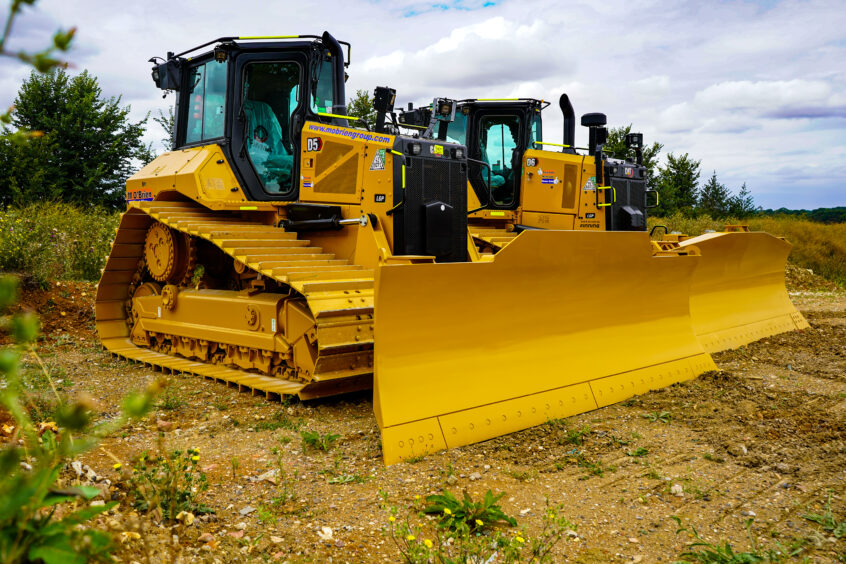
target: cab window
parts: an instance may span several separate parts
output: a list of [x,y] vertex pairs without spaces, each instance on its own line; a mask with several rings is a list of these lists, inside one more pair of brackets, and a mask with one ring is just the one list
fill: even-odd
[[329,60],[325,60],[320,63],[318,70],[318,78],[317,85],[311,97],[311,110],[314,112],[329,113],[333,113],[334,95],[334,74],[333,63]]
[[[531,137],[531,142],[542,142],[542,123],[541,116],[540,112],[537,112],[532,122]],[[530,144],[530,148],[534,148],[534,146]]]
[[243,110],[246,121],[246,145],[249,158],[267,193],[274,194],[286,193],[292,189],[292,174],[294,154],[294,141],[291,136],[291,121],[300,99],[301,70],[299,64],[292,62],[255,62],[245,66],[243,88]]
[[194,143],[224,136],[225,97],[226,83],[226,65],[212,60],[202,64],[192,67],[189,74],[189,104],[185,136],[186,143]]
[[466,130],[467,116],[459,110],[456,114],[453,122],[449,123],[445,122],[442,126],[447,126],[446,141],[462,145],[466,145]]
[[[491,181],[490,190],[493,201],[498,205],[509,205],[513,203],[515,194],[515,176],[519,176],[519,170],[516,174],[512,171],[519,132],[519,118],[515,116],[485,116],[480,121],[480,146],[482,153],[482,160],[491,166]],[[487,174],[483,172],[483,179],[487,183]]]

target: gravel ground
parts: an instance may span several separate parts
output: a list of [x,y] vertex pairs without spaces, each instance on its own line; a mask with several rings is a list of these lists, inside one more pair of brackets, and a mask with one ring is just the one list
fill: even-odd
[[[113,358],[97,347],[90,311],[94,285],[62,282],[46,291],[30,288],[24,296],[24,305],[41,313],[47,336],[39,348],[63,394],[87,397],[103,418],[114,417],[124,394],[166,377],[168,386],[150,417],[109,438],[82,459],[100,479],[109,479],[104,495],[122,503],[99,523],[114,531],[121,542],[117,556],[123,561],[187,561],[394,562],[401,558],[394,541],[383,532],[388,522],[380,491],[391,504],[408,507],[417,495],[465,491],[475,498],[490,490],[505,493],[500,503],[531,535],[537,535],[546,502],[564,505],[564,513],[577,527],[553,551],[557,562],[674,562],[692,538],[678,533],[675,515],[709,541],[728,541],[737,549],[792,547],[814,562],[843,561],[846,543],[802,515],[825,512],[827,502],[837,519],[846,519],[846,415],[846,294],[803,269],[788,271],[792,299],[812,324],[809,330],[776,336],[714,357],[721,371],[562,421],[386,468],[380,460],[380,440],[369,393],[313,402],[273,402],[198,377],[166,375]],[[129,471],[143,453],[197,448],[210,487],[198,499],[216,512],[188,523],[164,524],[151,515],[134,511],[127,496]],[[309,430],[340,436],[327,452],[304,446],[299,432]]]

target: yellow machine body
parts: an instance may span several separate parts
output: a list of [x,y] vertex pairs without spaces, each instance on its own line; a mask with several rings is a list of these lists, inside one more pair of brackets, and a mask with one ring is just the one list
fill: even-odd
[[785,287],[784,272],[791,245],[786,241],[764,232],[731,231],[719,233],[710,233],[687,239],[678,244],[680,248],[696,247],[702,255],[693,274],[690,289],[690,313],[694,331],[706,351],[713,352],[736,348],[772,335],[809,327],[808,323],[790,300]]
[[[377,273],[374,407],[383,435],[383,453],[387,464],[441,449],[482,441],[558,418],[588,411],[716,369],[696,338],[690,322],[688,288],[699,257],[694,254],[655,254],[646,232],[524,231],[488,262],[420,265],[383,265]],[[660,279],[661,291],[648,291]]]
[[[298,235],[276,227],[287,215],[287,204],[247,200],[219,146],[209,145],[164,153],[127,180],[128,210],[122,217],[97,293],[96,310],[97,329],[104,346],[115,354],[164,369],[195,373],[270,395],[295,395],[308,399],[372,386],[373,300],[374,269],[391,255],[392,223],[387,216],[392,201],[376,202],[372,194],[393,192],[391,136],[380,136],[377,140],[358,137],[359,130],[307,123],[303,130],[302,148],[319,127],[323,144],[319,152],[301,152],[304,183],[299,201],[341,205],[344,218],[367,218],[372,225]],[[191,244],[183,267],[187,272],[181,280],[153,281],[141,279],[151,261],[180,262],[166,251],[150,255],[150,234],[152,226],[160,224],[162,237],[182,237]],[[207,287],[202,278],[190,279],[199,252],[212,248],[214,263],[230,261],[237,288]],[[374,154],[380,150],[387,164],[379,170],[369,170]],[[271,283],[284,290],[264,292]],[[343,181],[331,176],[339,170]]]
[[[595,183],[596,171],[595,160],[592,156],[533,149],[524,151],[523,160],[534,159],[537,165],[530,168],[524,166],[520,178],[520,201],[514,210],[485,209],[473,212],[470,216],[470,232],[482,252],[496,252],[515,238],[514,225],[520,225],[536,229],[606,231],[604,206],[613,198],[611,191],[598,189]],[[468,181],[468,210],[476,210],[480,205],[478,198]]]

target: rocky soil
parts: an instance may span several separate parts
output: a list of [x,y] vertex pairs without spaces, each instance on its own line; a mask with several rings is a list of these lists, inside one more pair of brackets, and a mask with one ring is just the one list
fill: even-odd
[[[48,290],[28,288],[23,304],[42,315],[45,336],[38,348],[62,394],[86,397],[102,418],[114,417],[125,393],[164,378],[167,384],[152,415],[109,438],[66,472],[65,480],[100,483],[105,497],[121,503],[98,523],[117,534],[120,561],[186,561],[393,562],[401,559],[396,545],[383,531],[388,522],[381,491],[390,503],[405,508],[419,495],[449,491],[480,497],[488,490],[505,493],[500,504],[532,535],[537,533],[546,502],[560,505],[577,528],[555,547],[556,562],[674,562],[691,540],[670,516],[676,516],[710,542],[729,542],[738,550],[794,550],[814,562],[844,561],[846,542],[803,515],[831,512],[842,521],[846,513],[846,294],[805,270],[788,270],[792,298],[811,324],[810,330],[771,337],[739,350],[714,355],[720,371],[619,404],[478,444],[432,455],[413,462],[384,467],[370,393],[313,402],[275,402],[192,376],[165,375],[112,357],[98,348],[90,312],[94,286],[82,283],[58,283]],[[199,467],[210,485],[197,498],[215,513],[186,516],[171,524],[133,508],[128,478],[141,455],[199,448]],[[302,444],[302,430],[340,436],[326,452]],[[34,360],[27,360],[35,396],[40,386]]]

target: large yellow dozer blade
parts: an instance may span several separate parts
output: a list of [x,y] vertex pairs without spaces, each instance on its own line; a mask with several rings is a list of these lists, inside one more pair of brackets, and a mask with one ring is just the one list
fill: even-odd
[[790,301],[785,285],[785,268],[791,245],[787,241],[764,232],[723,232],[705,234],[679,243],[682,248],[694,246],[702,252],[691,282],[690,309],[694,331],[706,351],[715,352],[736,348],[762,338],[810,326]]
[[384,459],[387,464],[429,452],[482,441],[558,418],[585,412],[716,369],[711,357],[703,351],[691,328],[687,292],[698,256],[653,256],[646,233],[554,231],[524,231],[488,263],[382,265],[377,272],[375,304],[375,360],[374,410],[381,429]]

